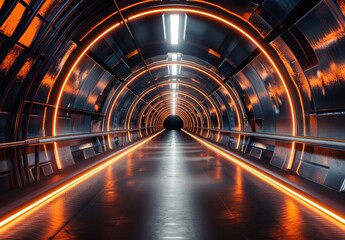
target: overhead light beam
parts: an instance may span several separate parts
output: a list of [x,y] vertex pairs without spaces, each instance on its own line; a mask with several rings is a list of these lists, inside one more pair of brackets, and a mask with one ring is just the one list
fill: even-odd
[[170,17],[170,22],[171,40],[171,44],[176,45],[178,44],[179,38],[179,14],[171,14]]

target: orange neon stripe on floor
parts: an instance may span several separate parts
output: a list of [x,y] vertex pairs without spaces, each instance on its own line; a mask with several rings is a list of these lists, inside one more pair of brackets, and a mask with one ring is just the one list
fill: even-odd
[[224,151],[210,144],[198,137],[182,129],[182,131],[209,148],[236,164],[263,180],[271,184],[286,193],[290,194],[296,198],[306,203],[336,220],[345,225],[345,218],[339,214],[334,212],[324,207],[305,196],[299,193],[293,189],[288,186],[281,183],[269,175],[256,169],[249,165],[232,156]]
[[19,217],[38,206],[46,201],[51,200],[60,195],[66,192],[84,181],[115,162],[119,159],[125,156],[134,150],[146,143],[159,134],[165,130],[162,130],[147,139],[140,142],[129,148],[123,152],[98,166],[89,170],[85,173],[75,179],[69,181],[62,186],[50,193],[42,197],[36,201],[23,208],[19,210],[15,213],[8,217],[0,221],[0,228],[4,226]]

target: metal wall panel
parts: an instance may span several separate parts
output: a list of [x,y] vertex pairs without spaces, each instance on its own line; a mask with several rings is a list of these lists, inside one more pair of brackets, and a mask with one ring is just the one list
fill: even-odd
[[345,119],[345,113],[343,112],[335,112],[337,113],[320,114],[316,115],[317,131],[317,137],[336,138],[343,139],[345,135],[345,125],[344,127]]
[[[253,113],[253,119],[250,119],[252,124],[252,130],[260,132],[264,131],[264,127],[263,122],[264,115],[261,103],[256,92],[256,89],[252,86],[251,82],[248,78],[250,77],[250,72],[252,72],[253,76],[259,77],[254,73],[252,69],[244,69],[244,70],[240,72],[236,75],[234,79],[239,85],[246,94],[247,95],[250,102],[246,105],[247,109]],[[256,79],[260,81],[262,80],[258,79]],[[267,126],[268,128],[269,130],[269,126]]]
[[29,123],[27,137],[29,138],[43,136],[43,130],[42,132],[44,121],[44,116],[43,109],[40,109],[40,114],[36,115],[31,115],[29,118]]
[[12,140],[10,138],[12,132],[13,134],[13,129],[10,129],[9,126],[11,126],[12,121],[13,117],[13,114],[5,112],[0,112],[0,142],[4,142]]
[[56,80],[64,66],[67,60],[76,48],[76,44],[72,41],[69,41],[65,48],[63,50],[51,66],[46,74],[43,78],[39,87],[38,90],[35,101],[40,102],[48,102],[51,92]]
[[104,72],[102,68],[101,68],[97,65],[95,65],[90,71],[81,86],[74,101],[69,103],[73,108],[80,109],[88,111],[93,112],[94,108],[94,105],[96,101],[98,96],[94,96],[91,98],[90,94],[93,90],[102,76]]
[[82,86],[85,80],[87,79],[88,75],[95,65],[94,61],[93,61],[88,57],[86,56],[80,60],[80,64],[76,67],[68,80],[65,86],[62,97],[60,103],[61,106],[70,107],[72,107],[76,97],[77,97],[78,93]]

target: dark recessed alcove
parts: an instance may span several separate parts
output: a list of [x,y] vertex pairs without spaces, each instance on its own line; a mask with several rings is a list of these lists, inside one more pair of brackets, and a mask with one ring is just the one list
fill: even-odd
[[181,130],[179,129],[183,128],[183,123],[182,119],[178,116],[174,115],[169,115],[164,121],[164,128],[168,130]]

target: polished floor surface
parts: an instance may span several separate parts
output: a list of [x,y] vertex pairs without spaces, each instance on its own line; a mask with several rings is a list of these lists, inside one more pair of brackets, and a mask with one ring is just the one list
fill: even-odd
[[310,208],[264,182],[237,166],[228,162],[214,152],[205,148],[182,132],[176,131],[167,131],[124,158],[108,167],[95,176],[53,200],[46,203],[4,227],[0,231],[0,239],[166,239],[345,239],[344,228]]

